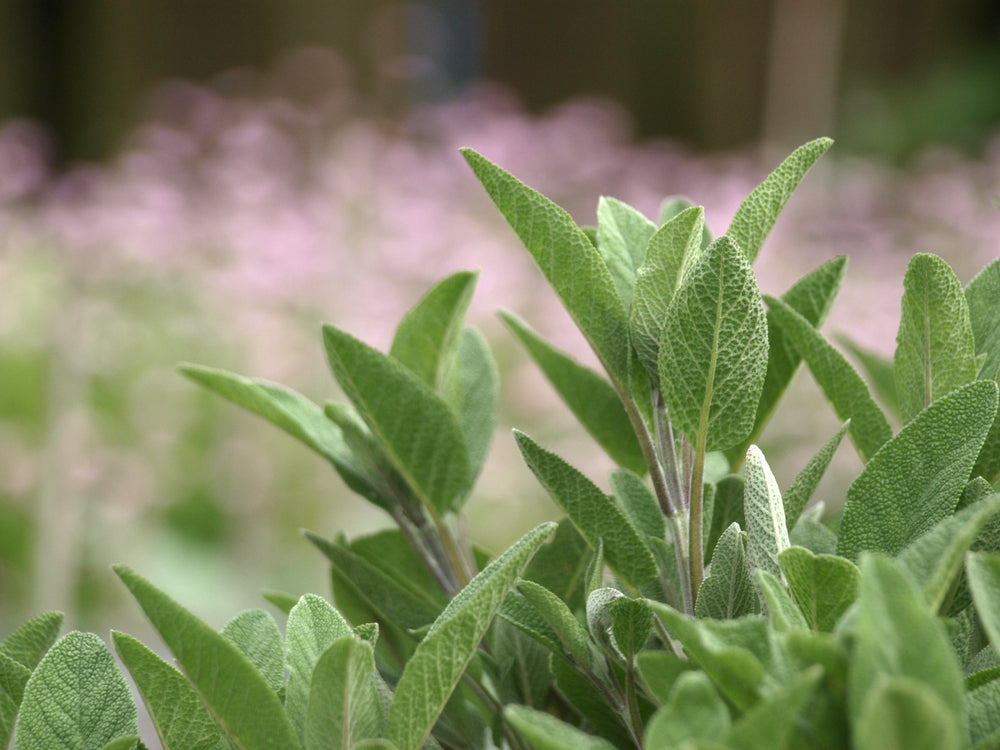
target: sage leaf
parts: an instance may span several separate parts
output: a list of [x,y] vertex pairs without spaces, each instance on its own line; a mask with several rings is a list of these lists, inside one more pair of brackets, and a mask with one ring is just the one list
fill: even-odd
[[715,486],[712,503],[711,523],[708,532],[704,534],[705,542],[704,546],[706,566],[714,559],[714,550],[722,534],[731,524],[736,523],[742,528],[746,525],[744,506],[745,489],[743,479],[735,475],[729,475],[721,479]]
[[844,423],[834,436],[828,440],[820,450],[813,457],[796,477],[783,496],[783,500],[786,528],[790,531],[794,528],[803,511],[807,505],[830,463],[835,452],[850,426],[849,421]]
[[449,359],[455,356],[459,338],[464,326],[465,315],[475,289],[477,274],[470,272],[458,272],[440,281],[431,288],[417,304],[404,315],[395,332],[388,355],[408,368],[423,382],[435,391],[439,391]]
[[983,748],[994,747],[1000,739],[1000,680],[994,680],[970,690],[966,693],[966,714],[968,718],[969,732],[973,748]]
[[137,712],[128,684],[102,640],[94,634],[74,631],[62,637],[43,656],[27,681],[15,728],[15,750],[96,750],[123,736],[134,736],[138,734]]
[[552,669],[556,679],[556,687],[561,697],[567,702],[574,712],[586,725],[591,733],[611,742],[615,747],[629,747],[635,744],[634,740],[626,729],[622,721],[622,715],[613,708],[601,693],[594,689],[593,678],[585,676],[562,660],[553,660]]
[[935,255],[917,254],[910,260],[904,280],[901,317],[894,360],[896,391],[904,424],[935,400],[976,379],[977,370],[975,347],[967,302],[959,280],[945,261]]
[[471,149],[462,149],[463,155],[491,199],[521,240],[612,378],[622,383],[628,382],[628,329],[626,311],[606,264],[593,244],[565,210]]
[[28,668],[4,654],[0,651],[0,747],[6,748],[13,730],[21,703],[25,687],[31,674]]
[[888,412],[898,418],[900,414],[899,400],[896,390],[894,365],[893,361],[876,352],[866,349],[849,337],[843,334],[835,334],[835,340],[845,348],[850,355],[860,366],[867,379],[874,394]]
[[961,736],[965,733],[956,725],[955,716],[939,696],[924,683],[904,677],[893,677],[876,685],[866,697],[855,730],[855,747],[859,750],[956,750],[966,746]]
[[282,636],[274,619],[269,613],[259,609],[253,609],[242,612],[226,623],[220,633],[232,642],[251,662],[265,678],[274,691],[278,691],[284,683],[284,648]]
[[1000,367],[1000,257],[989,264],[970,281],[965,290],[975,347],[976,355],[984,357],[978,373],[979,379],[995,379]]
[[504,598],[526,566],[535,550],[551,536],[555,528],[555,523],[545,523],[529,532],[475,577],[449,604],[433,624],[410,658],[399,681],[388,717],[384,736],[403,750],[417,750],[424,741],[479,645]]
[[537,551],[522,578],[535,582],[556,594],[570,609],[575,611],[585,605],[584,581],[590,555],[590,546],[570,519],[559,520],[553,539]]
[[625,514],[642,537],[666,538],[666,520],[656,498],[642,477],[625,469],[620,469],[610,472],[610,483],[615,496]]
[[851,561],[827,553],[817,555],[802,547],[792,546],[779,553],[778,561],[792,597],[803,614],[809,627],[820,632],[831,632],[842,616],[859,595],[860,571]]
[[471,483],[471,464],[465,437],[457,417],[444,400],[402,365],[347,333],[331,326],[325,326],[323,332],[328,360],[338,382],[391,459],[393,464],[427,507],[440,514],[453,510]]
[[638,653],[642,650],[650,636],[654,625],[654,615],[643,599],[634,599],[627,597],[618,597],[607,604],[607,612],[611,620],[611,631],[614,645],[627,664],[631,664]]
[[580,472],[558,456],[541,448],[525,434],[515,430],[514,435],[525,461],[552,498],[568,515],[593,548],[602,540],[605,560],[621,579],[637,589],[655,579],[656,567],[652,555],[642,541],[638,533],[612,499]]
[[766,238],[792,193],[811,166],[819,159],[834,142],[828,138],[821,138],[806,143],[795,150],[742,202],[726,233],[742,248],[751,264],[755,260]]
[[893,556],[954,511],[997,410],[997,384],[986,381],[977,381],[958,389],[921,412],[882,448],[867,464],[848,490],[843,517],[839,529],[837,553],[854,561],[862,550],[881,551]]
[[518,585],[519,592],[532,604],[555,635],[565,654],[576,664],[589,669],[592,665],[591,641],[586,631],[566,604],[549,590],[531,581],[523,580]]
[[644,261],[650,238],[657,229],[656,225],[634,208],[614,198],[601,197],[598,202],[597,212],[598,222],[596,238],[598,251],[605,261],[625,309],[628,310],[632,302],[637,270]]
[[734,522],[720,536],[713,555],[709,574],[700,586],[695,605],[695,615],[701,618],[732,619],[757,612],[759,608],[750,574],[750,568],[747,560],[744,537],[738,523]]
[[769,620],[775,632],[787,632],[795,630],[807,630],[809,626],[801,611],[788,593],[779,579],[763,569],[755,569],[754,574],[755,582]]
[[976,608],[976,612],[994,650],[1000,653],[1000,554],[994,553],[971,552],[966,555],[965,564],[969,585]]
[[868,460],[892,435],[892,431],[883,413],[872,399],[867,386],[850,364],[805,318],[781,300],[765,295],[771,318],[784,332],[799,351],[838,417],[843,421],[850,420],[849,434],[863,460]]
[[353,747],[357,741],[379,738],[383,721],[382,710],[375,681],[375,666],[373,650],[370,644],[354,636],[344,636],[333,642],[318,659],[313,672],[306,715],[304,750],[333,750]]
[[636,655],[636,662],[642,683],[656,703],[663,705],[669,702],[672,689],[677,679],[686,672],[698,670],[697,666],[687,659],[676,655],[673,651],[647,649]]
[[56,640],[64,618],[62,612],[45,612],[31,619],[19,627],[0,643],[0,653],[12,659],[29,670],[33,670],[47,651]]
[[726,737],[727,744],[746,750],[770,750],[788,747],[801,712],[810,698],[823,673],[821,668],[814,666],[792,677],[789,682],[766,696],[731,725]]
[[634,294],[629,312],[629,330],[631,343],[638,357],[655,385],[659,386],[658,359],[662,328],[670,302],[683,278],[701,255],[704,211],[701,207],[693,207],[683,211],[663,224],[649,240],[645,259],[636,272]]
[[229,738],[246,750],[262,750],[278,747],[295,748],[298,744],[296,733],[285,714],[280,699],[265,679],[237,647],[132,570],[120,564],[113,569],[132,594],[175,657],[181,669],[197,690],[214,718]]
[[777,555],[789,546],[783,502],[777,483],[760,449],[752,445],[747,454],[745,476],[745,495],[744,508],[747,525],[747,556],[751,570],[762,569],[780,579],[781,573]]
[[496,426],[496,418],[499,393],[499,374],[496,362],[483,335],[474,328],[466,328],[459,337],[457,357],[452,360],[453,364],[445,370],[442,393],[457,415],[466,440],[473,479],[479,475],[488,452]]
[[162,744],[165,750],[223,750],[230,746],[192,685],[181,673],[136,639],[124,633],[111,631],[114,648],[134,680]]
[[684,280],[669,306],[663,328],[658,365],[663,398],[673,424],[694,443],[709,451],[728,448],[744,439],[751,429],[766,370],[768,346],[766,319],[757,284],[750,266],[738,245],[726,236],[714,241]]
[[603,738],[593,736],[562,721],[548,713],[532,709],[526,706],[509,705],[504,708],[504,718],[538,750],[614,750],[615,746]]
[[144,746],[142,746],[138,736],[126,736],[115,739],[104,745],[102,750],[132,750],[138,747],[140,750],[144,750]]
[[646,470],[646,464],[634,430],[617,392],[605,378],[580,363],[542,338],[526,323],[514,314],[501,311],[498,317],[525,348],[564,402],[580,423],[617,464],[643,475]]
[[723,740],[732,722],[728,707],[704,672],[688,671],[679,675],[673,684],[667,703],[651,717],[644,734],[644,746],[650,748],[672,748],[689,739]]

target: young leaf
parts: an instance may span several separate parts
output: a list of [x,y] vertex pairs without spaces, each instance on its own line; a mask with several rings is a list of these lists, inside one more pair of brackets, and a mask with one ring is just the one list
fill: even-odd
[[535,582],[556,594],[573,611],[583,607],[585,603],[584,583],[586,571],[591,551],[590,546],[570,519],[564,519],[559,522],[552,540],[536,552],[522,578]]
[[753,445],[747,452],[745,478],[745,510],[747,525],[747,555],[751,570],[762,569],[780,579],[781,571],[778,562],[778,554],[790,546],[781,495],[776,481],[760,449]]
[[622,383],[628,382],[628,331],[626,311],[607,266],[595,247],[566,211],[471,149],[462,149],[462,154],[498,209],[518,235],[611,376]]
[[[738,466],[743,460],[748,447],[755,442],[772,416],[778,403],[801,364],[802,356],[782,328],[775,320],[773,313],[767,312],[769,349],[767,369],[760,400],[757,407],[753,429],[744,441],[726,452],[731,464]],[[819,328],[825,321],[843,281],[847,265],[847,256],[838,256],[805,275],[781,296],[781,300],[798,313],[814,327]]]
[[831,632],[846,610],[858,598],[860,573],[855,565],[844,558],[826,554],[817,555],[801,547],[793,546],[779,553],[778,561],[792,597],[805,617],[810,628],[824,632]]
[[740,476],[730,475],[721,479],[715,486],[712,505],[711,522],[709,529],[705,534],[705,561],[707,566],[714,558],[714,550],[720,537],[727,528],[734,523],[738,524],[741,528],[746,525],[744,504],[745,492],[744,481]]
[[566,604],[550,591],[539,585],[523,579],[518,586],[520,593],[534,606],[556,637],[567,655],[578,665],[588,668],[592,665],[590,638],[586,631]]
[[537,750],[614,750],[615,746],[606,740],[586,733],[558,719],[550,714],[519,705],[509,705],[504,708],[504,718],[528,740]]
[[897,563],[880,555],[862,555],[859,604],[853,630],[855,642],[850,668],[848,698],[850,713],[857,727],[864,725],[868,694],[893,677],[908,677],[930,688],[943,705],[945,722],[959,732],[964,714],[964,684],[961,670],[942,623],[928,607],[923,597]]
[[23,665],[0,652],[0,747],[6,748],[15,723],[21,702],[23,698],[24,689],[31,675],[31,671]]
[[704,672],[690,671],[679,675],[673,685],[667,703],[651,717],[644,735],[644,746],[650,748],[674,748],[685,740],[694,739],[722,740],[726,735],[731,722],[729,710],[725,702],[719,695],[708,676]]
[[222,370],[190,364],[180,364],[179,371],[190,379],[269,421],[297,439],[328,460],[349,487],[363,497],[383,509],[390,510],[387,500],[378,489],[377,476],[358,463],[339,428],[326,417],[320,407],[302,395],[281,385],[260,379],[249,378]]
[[631,306],[636,278],[636,271],[644,261],[650,238],[656,230],[656,225],[631,206],[613,198],[601,197],[598,203],[597,249],[605,261],[626,311]]
[[655,496],[641,477],[625,469],[621,469],[610,472],[610,483],[615,496],[626,515],[641,536],[647,537],[666,538],[666,520]]
[[389,354],[393,358],[408,368],[422,381],[434,391],[440,388],[448,359],[454,356],[459,337],[463,329],[465,313],[472,298],[478,274],[471,272],[458,272],[444,279],[431,288],[417,304],[405,314],[396,330]]
[[766,319],[759,291],[751,268],[739,247],[727,237],[721,237],[712,243],[679,288],[668,309],[660,344],[659,371],[664,401],[674,426],[706,450],[723,450],[743,440],[750,432],[766,369],[768,347]]
[[755,260],[765,239],[794,190],[809,169],[834,142],[828,138],[821,138],[809,142],[799,147],[780,164],[742,203],[732,221],[727,232],[742,249],[751,263]]
[[288,671],[284,704],[286,712],[300,739],[304,740],[308,705],[314,670],[320,657],[334,642],[351,634],[351,627],[335,608],[321,597],[313,594],[305,594],[289,613],[286,629],[286,646],[285,665]]
[[816,665],[796,675],[789,682],[768,695],[732,724],[726,736],[727,743],[742,750],[770,750],[788,747],[800,713],[812,694],[822,675],[822,670]]
[[791,545],[805,548],[815,554],[835,554],[837,545],[837,535],[827,526],[821,522],[810,518],[801,518],[789,535]]
[[978,373],[979,379],[995,379],[997,373],[1000,369],[1000,257],[985,267],[966,287],[965,294],[968,305],[976,355],[984,357]]
[[265,590],[260,593],[263,598],[287,616],[297,602],[299,597],[283,591],[273,590]]
[[837,553],[854,561],[862,550],[882,551],[893,556],[954,510],[997,410],[997,384],[978,380],[936,401],[910,422],[870,460],[848,490],[844,513],[839,529]]
[[[236,646],[129,568],[118,565],[113,568],[140,605],[153,625],[177,659],[178,663],[226,734],[246,750],[263,750],[276,747],[294,748],[299,743],[296,734],[284,712],[280,699],[265,679]],[[240,696],[240,700],[234,701],[233,696]]]
[[872,399],[867,386],[850,364],[805,318],[781,300],[764,295],[769,308],[769,316],[784,332],[799,351],[841,421],[850,420],[849,434],[863,460],[868,460],[892,435],[892,431],[883,413]]
[[338,748],[350,748],[360,740],[378,738],[383,720],[382,710],[375,681],[375,667],[373,650],[370,644],[352,635],[338,638],[321,655],[313,671],[305,725],[305,750],[334,750]]
[[654,624],[654,615],[643,599],[634,599],[627,597],[617,597],[606,606],[611,620],[611,631],[615,647],[627,663],[631,663],[650,637]]
[[747,560],[744,538],[738,523],[733,522],[719,538],[714,551],[709,575],[702,583],[696,600],[695,613],[698,618],[732,619],[757,612],[759,607],[750,575],[750,569]]
[[903,423],[907,423],[919,412],[937,399],[976,379],[977,370],[975,348],[968,306],[960,282],[946,262],[937,256],[926,254],[915,254],[910,261],[904,280],[901,317],[894,361],[896,387]]
[[834,338],[851,356],[858,364],[866,375],[873,392],[881,403],[890,413],[898,418],[900,413],[899,400],[896,390],[894,366],[893,361],[876,352],[866,349],[849,337],[843,334],[837,334]]
[[553,499],[569,516],[582,534],[594,548],[603,539],[605,560],[622,580],[637,588],[655,579],[656,567],[652,556],[633,526],[608,496],[576,469],[554,454],[541,448],[525,434],[515,430],[516,441],[527,464]]
[[0,653],[12,659],[29,670],[33,670],[46,652],[55,641],[62,625],[64,616],[61,612],[46,612],[29,620],[0,642]]
[[434,623],[409,660],[397,687],[385,730],[385,736],[402,750],[417,750],[426,738],[483,637],[504,598],[526,566],[535,550],[553,534],[555,523],[547,523],[536,527],[478,574],[449,604]]
[[116,651],[132,676],[153,722],[158,736],[165,750],[218,750],[225,746],[226,740],[192,685],[183,675],[136,639],[124,633],[112,631],[112,639]]
[[967,554],[965,564],[969,585],[979,618],[994,650],[1000,652],[1000,554],[973,552]]
[[284,685],[284,649],[282,636],[274,619],[269,613],[259,609],[243,611],[224,625],[221,634],[231,641],[257,668],[276,692]]
[[966,711],[968,719],[970,737],[974,748],[987,748],[996,747],[1000,739],[1000,680],[995,679],[987,683],[970,689],[966,694]]
[[499,316],[506,327],[521,343],[583,427],[619,465],[641,474],[646,472],[645,460],[634,431],[620,399],[614,388],[605,378],[581,364],[543,339],[515,314],[501,311]]
[[16,750],[89,750],[103,747],[110,742],[124,736],[134,736],[138,734],[137,712],[128,684],[104,643],[95,634],[72,632],[64,636],[48,650],[32,673],[26,685],[15,728]]
[[658,364],[659,345],[662,337],[662,326],[668,307],[684,275],[701,255],[701,243],[704,226],[704,210],[700,207],[685,210],[663,224],[650,239],[645,259],[636,272],[634,294],[629,312],[629,332],[632,345],[655,385],[659,385]]
[[849,421],[844,423],[838,431],[807,464],[794,480],[784,495],[783,500],[786,528],[790,531],[794,528],[803,511],[811,498],[823,475],[828,467],[835,452],[850,426]]
[[776,632],[787,632],[795,630],[807,630],[809,626],[799,608],[790,596],[779,579],[763,569],[755,569],[754,574],[755,582],[759,591],[768,617],[772,626]]
[[408,370],[387,356],[337,328],[325,325],[323,332],[328,360],[338,382],[388,454],[395,467],[404,477],[426,506],[441,514],[453,509],[471,484],[471,464],[464,434],[457,418],[445,401]]
[[962,737],[963,733],[955,721],[956,716],[937,694],[924,683],[910,678],[896,676],[876,684],[865,698],[854,732],[855,746],[859,750],[957,750],[965,746]]

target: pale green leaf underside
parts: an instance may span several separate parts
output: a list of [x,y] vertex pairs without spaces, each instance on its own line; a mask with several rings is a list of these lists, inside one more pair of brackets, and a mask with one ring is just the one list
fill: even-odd
[[769,620],[772,626],[776,632],[785,632],[808,629],[809,625],[800,609],[787,591],[779,578],[762,569],[755,569],[753,573],[755,582]]
[[220,633],[237,646],[265,678],[274,691],[279,690],[284,683],[284,648],[282,636],[276,622],[271,614],[261,609],[252,609],[240,613],[229,621]]
[[53,611],[44,613],[33,618],[19,627],[0,643],[0,652],[30,670],[34,669],[45,653],[55,641],[64,619],[63,613]]
[[499,394],[499,374],[497,364],[482,333],[473,328],[467,328],[461,332],[458,343],[457,356],[450,368],[445,370],[443,391],[446,399],[458,416],[465,438],[469,454],[472,478],[478,477],[489,449],[496,425],[497,406]]
[[29,669],[6,655],[0,652],[0,747],[6,747],[13,730],[25,687],[31,674]]
[[657,229],[655,224],[632,207],[614,198],[600,197],[597,210],[598,224],[596,235],[598,251],[605,261],[626,311],[631,305],[637,270],[645,258],[650,238]]
[[855,565],[842,557],[826,554],[816,555],[802,547],[792,546],[780,553],[778,560],[792,597],[803,614],[810,628],[829,633],[858,596],[860,573]]
[[977,371],[975,348],[967,301],[958,278],[944,260],[931,254],[917,254],[911,259],[905,276],[901,315],[894,361],[896,391],[902,419],[906,423],[935,400],[976,379]]
[[961,731],[957,726],[948,706],[926,684],[904,677],[893,677],[876,685],[866,697],[855,730],[855,747],[859,750],[957,750],[964,747]]
[[695,613],[700,618],[733,619],[756,611],[758,607],[749,567],[743,535],[738,523],[732,522],[720,536],[714,548],[709,576],[703,581],[697,595]]
[[978,375],[981,379],[995,379],[1000,367],[1000,257],[985,267],[968,285],[965,291],[975,345],[976,356],[985,355]]
[[894,555],[954,511],[997,410],[997,385],[991,382],[977,381],[952,392],[923,411],[879,450],[849,488],[838,539],[837,553],[853,560],[865,549]]
[[706,450],[722,450],[740,442],[751,430],[766,371],[768,348],[766,317],[757,284],[750,266],[740,248],[728,237],[723,236],[712,243],[681,285],[668,308],[660,344],[658,368],[664,401],[675,428],[686,435],[694,445],[699,434],[704,436]]
[[317,661],[313,674],[306,717],[304,750],[326,750],[330,748],[351,748],[356,741],[379,738],[382,722],[382,710],[375,681],[375,666],[373,650],[370,644],[352,635],[340,638],[330,645]]
[[614,750],[615,746],[602,738],[593,736],[561,721],[550,714],[519,705],[510,705],[504,708],[504,717],[513,726],[538,750]]
[[778,562],[778,554],[789,546],[783,503],[778,485],[760,449],[752,445],[747,453],[745,473],[745,493],[744,510],[747,526],[747,555],[751,570],[761,569],[780,579],[781,571]]
[[554,522],[541,525],[528,533],[475,577],[450,603],[434,623],[411,657],[403,672],[389,713],[384,736],[403,750],[417,750],[426,738],[483,637],[504,598],[526,566],[535,550],[549,538],[555,529]]
[[731,721],[729,710],[725,702],[714,687],[710,679],[702,672],[690,671],[681,674],[675,681],[667,703],[651,717],[644,735],[644,746],[650,748],[672,748],[685,740],[694,739],[722,740],[728,731]]

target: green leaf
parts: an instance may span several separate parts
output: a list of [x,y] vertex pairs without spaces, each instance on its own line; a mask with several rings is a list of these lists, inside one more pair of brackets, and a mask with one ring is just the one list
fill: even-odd
[[935,692],[922,682],[904,677],[893,677],[875,685],[866,697],[855,730],[855,747],[859,750],[957,750],[965,746],[961,731],[956,722],[957,717]]
[[354,636],[345,636],[333,642],[320,657],[313,672],[306,717],[304,746],[306,750],[332,750],[351,747],[360,740],[378,738],[382,726],[383,716],[375,681],[375,667],[373,650],[370,644]]
[[592,735],[601,737],[618,747],[631,747],[634,743],[622,721],[622,714],[614,709],[602,693],[595,689],[593,678],[585,676],[562,660],[552,660],[552,669],[556,679],[556,687],[560,698],[567,703]]
[[139,742],[139,738],[136,734],[135,736],[127,736],[118,738],[106,744],[101,750],[132,750],[138,746]]
[[0,651],[0,748],[6,748],[13,730],[25,688],[31,674],[28,668],[4,654]]
[[287,615],[298,601],[298,597],[283,591],[273,590],[266,590],[261,592],[261,596],[283,613]]
[[554,522],[536,527],[490,564],[456,595],[434,623],[408,662],[397,687],[385,730],[385,737],[399,746],[400,750],[417,750],[424,741],[485,634],[502,601],[526,566],[535,550],[551,536],[555,528]]
[[549,590],[531,581],[523,580],[518,584],[518,590],[535,608],[561,644],[564,653],[578,665],[589,668],[593,662],[589,635],[565,603]]
[[557,456],[541,448],[525,434],[514,430],[516,441],[527,464],[556,503],[566,512],[589,543],[596,548],[599,540],[603,540],[605,560],[622,580],[637,588],[656,579],[656,569],[653,557],[631,524],[610,498],[580,472]]
[[899,418],[900,411],[898,396],[896,392],[895,375],[893,361],[876,352],[864,348],[843,333],[835,335],[836,341],[844,347],[866,375],[873,392],[885,408],[892,414]]
[[473,328],[466,328],[459,338],[458,353],[453,365],[445,371],[443,391],[446,399],[458,416],[465,437],[470,459],[472,477],[478,476],[487,455],[496,425],[496,418],[499,393],[499,374],[496,362],[483,335]]
[[936,401],[910,422],[870,460],[848,490],[844,513],[839,529],[837,553],[852,560],[863,550],[880,551],[894,555],[953,512],[997,410],[997,385],[991,382],[976,381]]
[[559,522],[552,540],[536,552],[522,578],[535,582],[556,594],[572,611],[582,608],[585,602],[584,581],[590,554],[590,546],[570,519],[564,519]]
[[605,261],[626,311],[631,306],[636,279],[636,272],[645,259],[650,238],[657,229],[656,225],[634,208],[614,198],[600,197],[597,210],[598,224],[596,237],[598,251]]
[[823,523],[809,518],[801,518],[789,535],[791,545],[803,547],[816,554],[835,554],[837,545],[837,535],[827,526]]
[[979,379],[995,379],[997,373],[1000,369],[1000,257],[985,267],[966,287],[965,293],[975,345],[976,356],[984,356],[978,374]]
[[507,328],[521,343],[555,389],[557,393],[581,424],[616,463],[641,474],[646,472],[646,464],[636,436],[620,398],[614,388],[605,378],[581,364],[543,339],[522,320],[512,313],[500,311],[499,316]]
[[816,555],[802,547],[792,546],[779,554],[778,561],[792,597],[805,617],[810,628],[830,633],[851,604],[858,598],[859,590],[860,572],[852,562],[841,557],[827,554]]
[[[398,528],[381,530],[373,534],[353,538],[347,547],[353,555],[359,557],[406,588],[405,597],[413,595],[425,600],[426,604],[433,608],[433,613],[422,624],[429,624],[447,604],[448,598],[406,536]],[[362,585],[367,585],[365,572],[355,573],[350,565],[344,565],[345,572],[352,576]]]
[[378,492],[373,477],[358,466],[339,428],[327,418],[320,407],[300,394],[281,385],[260,379],[253,379],[222,370],[184,363],[178,367],[182,374],[238,405],[264,418],[299,440],[328,460],[350,488],[378,506],[388,509],[385,498]]
[[892,431],[883,413],[872,399],[867,386],[850,364],[805,318],[781,300],[765,295],[770,317],[785,333],[807,363],[814,377],[841,421],[850,421],[849,434],[863,460],[868,460],[892,435]]
[[698,435],[705,450],[723,450],[742,441],[750,432],[765,376],[768,352],[766,317],[757,284],[750,266],[738,245],[725,236],[713,242],[682,283],[668,309],[660,344],[659,371],[664,401],[674,425],[695,444]]
[[101,638],[91,633],[71,632],[64,636],[48,650],[32,673],[25,687],[15,729],[15,746],[17,750],[97,750],[118,737],[138,735],[137,712],[128,684]]
[[645,645],[651,634],[654,624],[654,615],[644,600],[625,597],[617,597],[608,604],[607,611],[612,623],[611,631],[614,645],[627,663],[631,663],[635,657]]
[[629,327],[630,339],[637,355],[655,385],[659,384],[658,364],[659,348],[666,312],[679,284],[701,254],[701,243],[704,227],[704,209],[699,207],[686,209],[663,224],[650,239],[645,259],[636,272],[634,295],[629,313]]
[[306,594],[298,601],[289,614],[286,630],[285,665],[288,672],[284,702],[285,710],[300,739],[304,740],[307,714],[314,670],[321,655],[336,641],[352,634],[351,627],[338,611],[323,598],[314,594]]
[[666,704],[669,700],[670,694],[674,684],[681,674],[690,671],[697,671],[697,666],[687,659],[681,657],[669,650],[657,650],[647,649],[636,655],[636,662],[641,680],[651,697],[660,705]]
[[112,639],[116,651],[132,676],[153,722],[158,736],[165,750],[222,750],[228,746],[225,738],[190,682],[178,671],[136,639],[124,633],[112,631]]
[[783,498],[786,526],[789,531],[794,528],[830,463],[835,452],[849,428],[849,422],[845,422],[838,431],[805,466],[789,487]]
[[897,558],[913,579],[921,586],[929,604],[934,611],[942,611],[948,595],[953,589],[962,570],[965,554],[973,545],[984,526],[1000,512],[1000,494],[990,496],[945,518],[901,551]]
[[994,553],[971,552],[966,555],[965,564],[969,585],[979,618],[992,646],[995,651],[1000,651],[1000,554]]
[[896,562],[880,555],[862,555],[859,605],[854,624],[854,648],[850,666],[848,697],[850,712],[856,726],[864,725],[867,717],[869,694],[892,677],[908,677],[930,688],[944,707],[944,723],[953,725],[954,732],[960,732],[964,708],[964,683],[961,670],[942,623],[929,608],[922,595]]
[[537,750],[614,750],[615,746],[606,740],[586,733],[558,719],[550,714],[519,705],[509,705],[504,708],[504,718],[528,740]]
[[966,694],[966,714],[968,718],[969,731],[973,747],[978,748],[988,748],[995,747],[1000,739],[1000,681],[995,680],[970,690]]
[[274,619],[268,612],[258,609],[243,611],[226,623],[220,633],[228,639],[244,654],[265,678],[274,690],[278,691],[284,683],[284,649],[282,636]]
[[388,454],[394,465],[428,508],[442,514],[453,509],[471,483],[471,464],[464,434],[457,418],[445,401],[409,371],[389,357],[337,328],[325,325],[323,332],[328,359],[337,381]]
[[779,579],[765,570],[757,568],[754,572],[755,582],[761,594],[766,612],[773,628],[777,632],[786,632],[794,630],[807,630],[809,626],[803,614],[784,587]]
[[55,641],[64,619],[62,612],[45,612],[33,618],[18,628],[0,643],[0,653],[12,659],[29,670],[33,670],[46,652]]
[[747,556],[751,571],[758,569],[764,570],[779,578],[782,574],[778,563],[778,554],[789,546],[789,542],[782,498],[776,481],[760,449],[752,445],[747,453],[745,475],[745,511],[747,526]]
[[739,718],[730,728],[726,737],[727,743],[742,750],[775,750],[788,747],[800,713],[812,694],[822,675],[820,667],[813,667],[794,676],[789,683],[774,691]]
[[666,520],[655,496],[641,476],[624,469],[611,471],[610,482],[613,492],[625,514],[642,537],[666,538]]
[[217,722],[239,747],[251,750],[280,747],[295,748],[298,742],[295,732],[285,714],[279,697],[253,665],[230,641],[182,607],[131,569],[121,565],[113,567],[116,573],[130,591],[177,660],[180,667],[196,689]]
[[744,537],[738,523],[733,522],[720,537],[714,551],[709,575],[703,582],[697,595],[695,613],[700,618],[732,619],[748,614],[755,613],[759,608],[750,574],[750,569],[747,561]]
[[417,304],[405,314],[396,330],[388,355],[408,368],[422,381],[434,391],[440,388],[449,358],[454,356],[464,324],[465,314],[473,295],[478,274],[471,272],[458,272],[444,279],[431,288]]
[[673,748],[685,740],[696,738],[721,741],[725,737],[731,722],[729,711],[724,700],[720,697],[709,678],[702,672],[684,672],[677,677],[666,704],[651,717],[644,735],[644,746],[650,748]]
[[628,330],[626,311],[607,266],[595,247],[566,211],[471,149],[462,149],[462,153],[493,202],[520,238],[611,376],[623,384],[629,381]]
[[[767,312],[769,349],[767,369],[761,396],[757,406],[753,430],[743,442],[727,451],[730,463],[738,466],[742,461],[749,446],[756,441],[773,414],[778,403],[788,387],[802,360],[801,354],[775,319],[773,313]],[[782,301],[805,318],[812,326],[819,328],[825,321],[843,281],[847,265],[847,256],[838,256],[805,275],[781,296]]]
[[731,475],[723,478],[717,483],[712,504],[711,523],[708,531],[705,535],[705,562],[707,566],[714,557],[714,550],[723,532],[735,522],[742,528],[746,524],[744,509],[745,488],[743,479],[739,476]]
[[896,387],[903,423],[908,422],[920,411],[957,388],[975,380],[977,372],[975,348],[968,306],[960,282],[946,262],[935,255],[917,253],[910,260],[904,280],[901,317],[894,361]]
[[727,232],[743,250],[750,263],[755,260],[765,239],[771,230],[778,216],[806,172],[834,142],[828,138],[821,138],[809,142],[799,147],[780,164],[742,203],[732,221]]

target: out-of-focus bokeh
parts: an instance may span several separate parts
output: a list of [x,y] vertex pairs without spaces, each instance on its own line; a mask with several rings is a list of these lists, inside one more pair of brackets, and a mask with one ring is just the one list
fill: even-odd
[[[462,268],[482,271],[469,319],[487,333],[502,369],[502,416],[493,451],[468,509],[476,541],[495,552],[555,510],[517,456],[508,429],[516,424],[583,467],[602,485],[608,465],[492,316],[499,306],[513,310],[590,364],[594,359],[457,153],[470,145],[591,223],[598,195],[614,195],[654,216],[663,196],[681,193],[704,205],[711,228],[722,233],[742,199],[793,146],[821,134],[839,141],[797,192],[757,264],[763,291],[779,294],[800,275],[840,252],[851,255],[848,278],[827,329],[845,331],[873,351],[892,354],[905,263],[914,251],[942,254],[965,282],[1000,249],[1000,8],[987,0],[779,0],[731,3],[678,0],[495,2],[470,0],[291,2],[272,0],[0,0],[0,633],[42,608],[62,608],[74,628],[129,628],[133,612],[107,566],[130,563],[215,623],[259,602],[260,588],[327,591],[325,565],[297,531],[357,535],[388,521],[348,492],[326,464],[290,438],[181,378],[174,364],[194,361],[286,383],[320,402],[339,396],[323,360],[318,328],[330,321],[384,349],[400,316],[436,279]],[[763,445],[784,487],[838,425],[806,375],[800,377]],[[857,463],[847,444],[821,494],[835,508]]]

